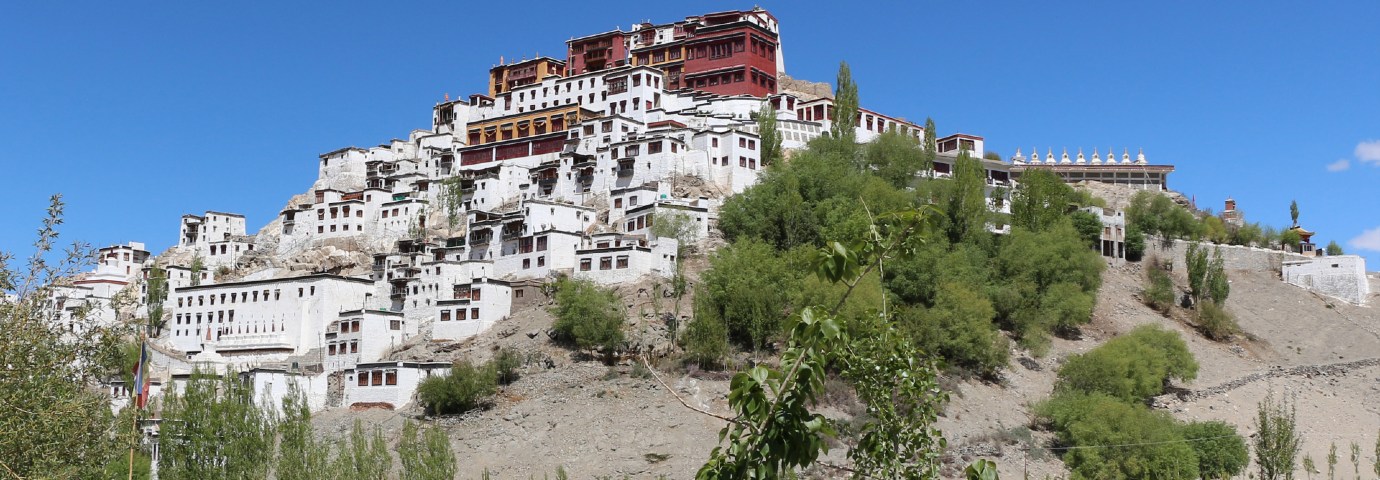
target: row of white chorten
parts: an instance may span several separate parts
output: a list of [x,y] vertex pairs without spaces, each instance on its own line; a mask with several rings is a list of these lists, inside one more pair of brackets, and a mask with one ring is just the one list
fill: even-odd
[[[1095,148],[1090,163],[1080,148],[1075,159],[1071,159],[1067,149],[1063,150],[1062,157],[1057,159],[1050,148],[1042,160],[1037,148],[1032,150],[1032,157],[1025,158],[1019,148],[1016,153],[1011,159],[1012,163],[1019,164],[1069,164],[1114,165],[1118,164],[1113,150],[1109,148],[1108,153],[1105,158],[1105,163],[1099,151]],[[1147,161],[1142,148],[1133,163],[1128,149],[1124,149],[1119,164],[1124,165],[1146,165]]]

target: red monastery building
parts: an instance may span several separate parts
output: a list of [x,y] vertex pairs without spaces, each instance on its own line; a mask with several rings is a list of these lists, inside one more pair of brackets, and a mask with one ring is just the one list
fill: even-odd
[[645,23],[636,25],[628,32],[617,30],[568,40],[567,77],[625,65],[652,66],[667,73],[667,90],[690,89],[724,95],[748,95],[764,97],[777,93],[777,78],[782,66],[777,18],[759,7],[748,11],[728,11],[688,17],[683,21],[660,25]]

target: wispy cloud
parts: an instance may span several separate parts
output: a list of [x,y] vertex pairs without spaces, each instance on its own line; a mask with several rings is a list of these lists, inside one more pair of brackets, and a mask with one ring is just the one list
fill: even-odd
[[1380,252],[1380,227],[1376,227],[1365,231],[1357,237],[1353,238],[1349,241],[1350,246],[1356,249],[1374,251]]
[[1327,165],[1326,167],[1327,171],[1332,172],[1338,172],[1348,170],[1350,167],[1350,161],[1347,159],[1340,159],[1336,161]]
[[1363,163],[1368,163],[1380,166],[1380,140],[1361,141],[1356,147],[1354,153],[1357,160]]

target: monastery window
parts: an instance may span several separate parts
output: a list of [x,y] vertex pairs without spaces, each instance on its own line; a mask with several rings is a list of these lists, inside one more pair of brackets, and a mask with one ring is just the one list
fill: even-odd
[[470,293],[470,299],[477,302],[481,300],[481,289],[477,288],[473,288]]
[[630,232],[631,232],[635,230],[636,222],[631,220],[627,222],[625,231]]
[[638,197],[635,195],[629,197],[629,205],[630,207],[637,206],[638,204]]
[[401,325],[401,321],[399,320],[390,320],[390,330],[400,330]]
[[524,258],[522,261],[522,267],[523,269],[527,269],[531,268],[531,263],[530,258]]
[[204,296],[199,296],[197,297],[198,301],[198,306],[201,306],[205,304],[205,301]]
[[183,307],[183,300],[180,296],[178,299],[177,305],[179,308]]
[[216,253],[216,246],[213,245],[209,247],[209,249],[210,255],[214,256]]
[[[358,386],[368,386],[368,382],[369,374],[368,372],[360,372],[358,375],[358,383],[357,381]],[[343,354],[343,349],[342,352]]]
[[613,121],[604,121],[601,125],[601,133],[609,133],[613,131]]
[[718,43],[710,46],[709,53],[710,58],[721,58],[730,56],[732,53],[732,45],[728,43]]
[[621,208],[622,206],[622,198],[616,198],[614,201],[614,208]]
[[178,325],[182,324],[182,314],[177,314],[175,317],[175,324],[179,324]]
[[514,290],[514,298],[523,298],[524,296],[524,290],[520,289],[516,289],[518,290]]
[[335,355],[336,353],[336,345],[332,343],[332,344],[328,345],[328,355]]
[[[635,88],[641,86],[642,75],[632,75],[632,84]],[[645,54],[643,54],[642,57],[645,63]]]
[[580,271],[590,271],[592,262],[591,259],[586,258],[581,260],[580,265]]
[[198,313],[197,315],[196,313],[196,321],[199,326],[202,322],[202,314]]
[[388,370],[385,375],[385,385],[397,385],[397,370]]
[[544,267],[545,265],[545,257],[543,256],[538,256],[537,259],[537,266],[540,267]]
[[754,170],[757,169],[757,160],[755,159],[749,159],[749,168]]
[[379,386],[383,384],[383,378],[384,376],[382,371],[372,371],[371,374],[371,386]]
[[350,353],[358,353],[358,341],[351,341],[350,344]]
[[318,226],[318,233],[324,233],[324,226]]
[[468,319],[467,310],[462,308],[456,310],[456,319],[460,321],[464,321]]
[[536,238],[536,251],[546,251],[548,247],[548,238],[545,236],[541,236]]
[[470,318],[474,320],[479,320],[480,316],[480,312],[479,308],[471,308],[470,311]]
[[611,269],[612,265],[612,257],[601,257],[600,260],[599,270],[607,270]]
[[315,294],[315,285],[309,287],[309,289],[310,295],[314,296]]
[[717,138],[711,138],[711,148],[715,148],[719,147],[719,139]]
[[648,143],[648,154],[654,154],[661,153],[663,149],[663,142],[658,141]]
[[642,216],[637,218],[637,229],[641,229],[646,227],[646,222],[647,216]]
[[324,209],[317,209],[318,216],[318,220],[324,220],[325,216]]
[[746,167],[746,157],[740,155],[739,160],[739,166],[742,167]]
[[440,313],[440,321],[450,321],[451,319],[451,312],[448,310],[442,310]]
[[624,269],[628,268],[629,258],[628,256],[618,256],[617,259],[616,268],[620,269]]
[[681,58],[681,52],[678,48],[674,48],[669,51],[669,59],[674,60]]
[[299,299],[300,298],[304,296],[304,289],[299,287],[298,291],[299,295]]

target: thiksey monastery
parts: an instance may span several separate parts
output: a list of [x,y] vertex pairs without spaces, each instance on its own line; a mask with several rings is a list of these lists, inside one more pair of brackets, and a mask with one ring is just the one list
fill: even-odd
[[[755,114],[772,104],[785,151],[798,149],[832,129],[834,109],[828,89],[786,76],[778,19],[763,9],[710,13],[660,25],[647,23],[567,40],[565,58],[541,57],[503,62],[489,69],[487,91],[436,103],[430,127],[375,146],[341,148],[319,155],[317,181],[256,234],[248,234],[244,216],[213,211],[182,216],[174,248],[155,257],[140,242],[101,248],[98,267],[56,294],[65,319],[86,311],[104,321],[115,321],[119,292],[140,292],[154,267],[167,271],[166,327],[152,340],[154,396],[163,388],[177,388],[194,369],[241,371],[275,406],[291,382],[302,387],[312,409],[367,404],[409,405],[422,378],[448,374],[449,364],[391,360],[389,351],[407,342],[462,341],[503,323],[514,309],[543,301],[546,285],[563,275],[611,285],[674,273],[679,240],[653,235],[655,223],[675,215],[695,225],[689,243],[711,240],[722,200],[753,185],[766,168]],[[1091,159],[1017,154],[1009,160],[984,159],[989,196],[991,209],[1009,212],[1009,193],[1023,171],[1047,167],[1070,181],[1092,180],[1163,189],[1172,166],[1147,164],[1143,154],[1118,160],[1110,150]],[[863,107],[856,121],[856,140],[866,143],[887,130],[922,138],[923,126]],[[960,151],[984,158],[984,137],[954,133],[937,139],[939,157],[929,175],[948,176]],[[1105,243],[1105,256],[1119,255],[1122,221],[1109,213],[1103,219],[1117,229]],[[110,387],[117,395],[128,390],[116,382]]]

